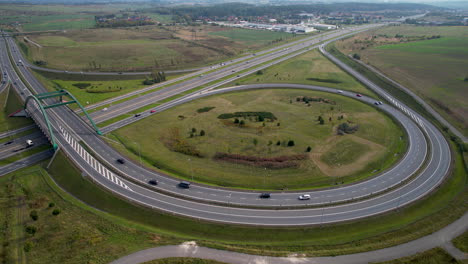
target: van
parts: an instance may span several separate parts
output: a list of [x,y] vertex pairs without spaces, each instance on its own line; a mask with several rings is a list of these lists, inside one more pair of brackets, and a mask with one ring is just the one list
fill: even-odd
[[191,183],[186,181],[182,181],[177,185],[181,188],[189,189],[187,188],[189,188]]

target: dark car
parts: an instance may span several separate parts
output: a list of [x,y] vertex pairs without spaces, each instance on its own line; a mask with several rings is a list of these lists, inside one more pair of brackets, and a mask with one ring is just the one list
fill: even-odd
[[142,115],[140,114],[135,114],[134,117],[138,117]]
[[270,193],[262,193],[258,196],[261,197],[259,198],[266,199],[271,197]]
[[155,179],[152,179],[147,182],[151,185],[157,185],[158,183],[159,182]]
[[362,95],[360,94],[356,94],[357,97],[362,97]]
[[181,188],[187,189],[190,188],[190,184],[192,183],[186,181],[182,181],[177,185]]
[[124,164],[125,162],[125,160],[121,158],[117,159],[117,162],[121,164]]

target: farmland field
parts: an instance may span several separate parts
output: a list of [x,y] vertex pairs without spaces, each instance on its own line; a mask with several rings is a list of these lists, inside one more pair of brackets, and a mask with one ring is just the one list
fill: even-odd
[[[23,51],[30,61],[43,61],[47,63],[46,67],[74,71],[139,71],[155,69],[160,69],[164,70],[200,67],[237,55],[246,50],[259,48],[270,45],[272,41],[281,38],[286,39],[285,33],[269,32],[264,32],[257,37],[257,41],[253,42],[251,37],[259,31],[249,30],[239,31],[235,29],[212,26],[190,27],[172,27],[142,26],[140,27],[111,29],[107,28],[101,29],[74,30],[29,36],[30,41],[20,37],[16,38]],[[233,39],[210,34],[224,32],[228,33],[235,30],[237,36]]]
[[[397,153],[404,153],[405,141],[400,139],[404,134],[392,120],[372,107],[338,95],[300,90],[262,90],[256,91],[233,93],[205,98],[162,112],[113,132],[112,137],[119,141],[134,153],[140,153],[148,163],[163,170],[186,178],[221,186],[274,189],[283,188],[306,188],[331,184],[338,180],[347,182],[369,176],[371,172],[384,166],[388,166],[400,157]],[[296,163],[297,167],[273,168],[259,164],[247,165],[242,163],[225,161],[216,153],[237,154],[252,157],[270,158],[284,156],[305,155],[304,159]],[[277,118],[273,120],[266,117],[263,121],[257,116],[221,119],[218,115],[239,112],[270,112]],[[336,135],[338,124],[347,123],[359,127],[355,133],[342,136]],[[328,102],[310,102],[296,101],[303,96],[324,99]],[[341,147],[351,148],[352,155],[337,155],[337,149]],[[317,120],[317,116],[324,116],[323,126]],[[323,155],[332,163],[320,161]],[[115,147],[122,150],[122,146],[116,143]]]
[[367,32],[346,40],[337,42],[337,47],[341,49],[345,54],[358,53],[363,61],[374,66],[391,78],[399,82],[415,92],[422,97],[464,134],[468,136],[468,102],[465,98],[468,98],[468,71],[468,49],[468,27],[426,27],[404,26],[393,26]]

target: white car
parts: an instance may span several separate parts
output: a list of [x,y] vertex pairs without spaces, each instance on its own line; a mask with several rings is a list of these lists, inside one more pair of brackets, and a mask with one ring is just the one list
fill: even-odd
[[301,195],[297,198],[300,200],[309,200],[311,198],[310,194],[304,194],[302,195]]
[[339,93],[343,93],[343,91],[341,90],[336,91]]

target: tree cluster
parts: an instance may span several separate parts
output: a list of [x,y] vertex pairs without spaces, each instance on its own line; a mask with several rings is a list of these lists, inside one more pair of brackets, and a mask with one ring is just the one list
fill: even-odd
[[252,156],[248,156],[237,154],[233,154],[217,152],[212,159],[223,161],[240,164],[251,166],[267,168],[271,169],[294,168],[298,167],[300,165],[296,162],[298,161],[307,159],[307,155],[303,154],[291,155],[287,156],[269,157],[271,158]]
[[143,82],[143,84],[147,85],[151,85],[155,83],[158,83],[166,81],[166,76],[164,72],[156,71],[154,72],[152,72],[151,76],[146,78]]
[[268,120],[272,121],[277,119],[275,115],[273,113],[269,112],[237,112],[233,113],[225,113],[218,116],[219,119],[225,119],[241,117],[245,118],[248,117],[257,117],[258,122],[262,122],[266,119],[270,119]]
[[355,132],[359,129],[359,125],[351,126],[347,123],[343,123],[339,125],[338,124],[337,133],[338,135],[351,134]]

